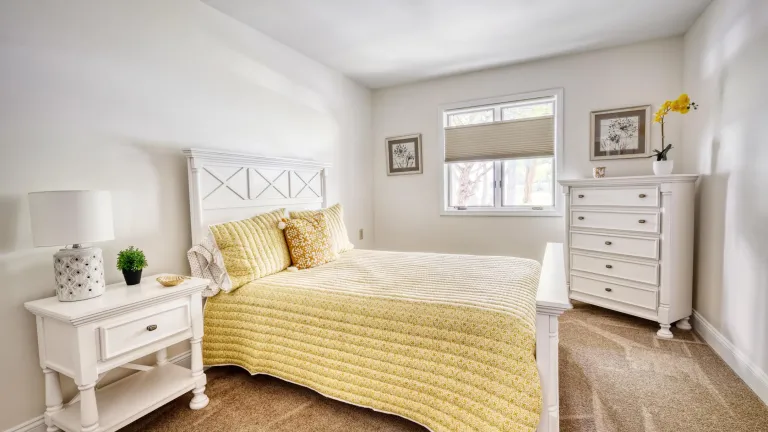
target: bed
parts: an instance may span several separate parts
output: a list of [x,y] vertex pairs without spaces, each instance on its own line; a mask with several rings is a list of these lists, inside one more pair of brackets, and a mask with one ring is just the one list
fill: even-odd
[[[209,298],[205,312],[204,363],[209,366],[235,363],[254,374],[264,373],[311,388],[326,396],[408,418],[436,432],[470,430],[559,430],[558,369],[558,316],[570,307],[565,284],[562,244],[548,244],[541,263],[519,258],[355,250],[341,254],[337,261],[300,272],[281,272],[252,282],[230,294]],[[210,224],[246,217],[276,208],[311,209],[326,207],[328,166],[322,163],[192,149],[187,154],[193,243],[199,243]]]

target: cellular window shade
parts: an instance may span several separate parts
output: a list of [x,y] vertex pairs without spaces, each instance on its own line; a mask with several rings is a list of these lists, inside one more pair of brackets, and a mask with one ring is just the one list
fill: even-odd
[[541,157],[554,156],[554,116],[549,116],[473,125],[445,128],[445,162],[456,162],[476,160],[501,159],[510,159],[528,157]]

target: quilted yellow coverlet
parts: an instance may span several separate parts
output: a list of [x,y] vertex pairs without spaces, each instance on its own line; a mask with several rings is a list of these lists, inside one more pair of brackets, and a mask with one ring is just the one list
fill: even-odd
[[535,362],[535,295],[541,266],[535,261],[508,257],[490,257],[353,250],[322,266],[296,272],[285,271],[252,282],[231,293],[222,293],[207,300],[205,312],[204,361],[206,365],[237,364],[254,374],[263,373],[305,386],[333,398],[405,417],[438,432],[477,431],[534,431],[539,421],[541,406],[540,382]]

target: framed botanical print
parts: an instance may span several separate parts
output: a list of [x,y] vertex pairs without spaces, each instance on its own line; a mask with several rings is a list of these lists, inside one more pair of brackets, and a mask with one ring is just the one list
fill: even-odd
[[387,175],[419,174],[422,173],[422,155],[421,134],[408,135],[388,138],[385,139],[386,145],[387,171]]
[[651,151],[650,110],[650,105],[591,112],[590,139],[590,160],[597,160],[631,158],[640,158],[649,156]]

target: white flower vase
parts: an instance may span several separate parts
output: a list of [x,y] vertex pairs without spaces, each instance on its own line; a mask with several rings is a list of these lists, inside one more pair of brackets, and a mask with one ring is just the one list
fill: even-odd
[[669,175],[672,173],[674,165],[674,160],[663,160],[661,161],[653,161],[653,171],[655,175],[660,176]]

